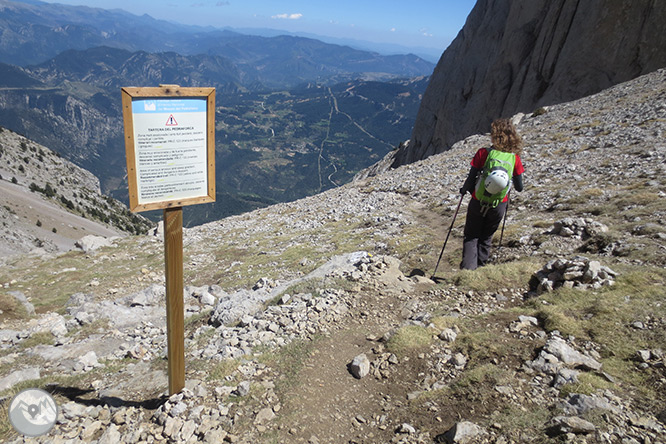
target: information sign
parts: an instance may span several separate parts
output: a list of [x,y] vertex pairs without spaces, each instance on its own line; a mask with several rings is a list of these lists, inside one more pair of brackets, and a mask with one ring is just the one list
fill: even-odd
[[183,275],[182,206],[215,201],[214,129],[215,88],[182,88],[176,85],[162,85],[154,88],[121,88],[122,97],[130,209],[136,211],[163,209],[164,215],[165,280],[166,296],[167,350],[169,390],[170,395],[180,392],[185,385]]
[[214,88],[182,88],[175,86],[165,86],[157,88],[122,88],[130,210],[141,211],[211,202],[215,201],[214,157]]

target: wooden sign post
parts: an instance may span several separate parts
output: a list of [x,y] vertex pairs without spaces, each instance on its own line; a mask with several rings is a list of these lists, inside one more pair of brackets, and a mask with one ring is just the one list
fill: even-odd
[[180,392],[185,384],[184,332],[184,311],[183,290],[184,286],[183,271],[182,213],[182,207],[164,209],[164,241],[165,263],[166,301],[168,379],[170,395]]
[[179,393],[185,385],[183,271],[182,206],[215,201],[215,88],[182,88],[176,85],[162,85],[158,87],[139,88],[135,87],[121,88],[122,98],[130,208],[133,212],[164,209],[164,232],[169,390],[170,394]]

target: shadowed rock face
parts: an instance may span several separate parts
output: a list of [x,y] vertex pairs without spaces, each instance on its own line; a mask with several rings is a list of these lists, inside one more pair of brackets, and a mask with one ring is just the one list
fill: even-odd
[[519,112],[531,112],[541,106],[569,101],[595,93],[616,84],[666,66],[666,8],[657,0],[479,0],[470,14],[464,27],[440,59],[424,96],[409,145],[398,150],[392,166],[397,167],[447,150],[456,142],[472,134],[487,132],[491,121],[499,117],[507,117]]

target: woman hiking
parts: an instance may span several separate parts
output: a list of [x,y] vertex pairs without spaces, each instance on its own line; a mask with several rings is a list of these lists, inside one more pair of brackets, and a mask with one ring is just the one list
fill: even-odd
[[473,195],[468,206],[464,230],[463,253],[460,269],[473,270],[486,264],[489,258],[492,239],[506,212],[511,184],[519,192],[523,190],[522,176],[524,169],[520,158],[523,142],[512,122],[508,119],[498,119],[491,123],[491,147],[478,149],[471,162],[471,168],[464,184],[460,191],[462,195],[470,191]]

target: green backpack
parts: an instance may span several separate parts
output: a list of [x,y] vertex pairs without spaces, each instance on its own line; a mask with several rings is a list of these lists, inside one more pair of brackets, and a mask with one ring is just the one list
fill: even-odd
[[489,152],[483,168],[477,180],[475,191],[476,198],[481,202],[482,206],[496,208],[508,193],[511,187],[512,178],[515,165],[516,157],[514,153],[508,153],[491,148]]

